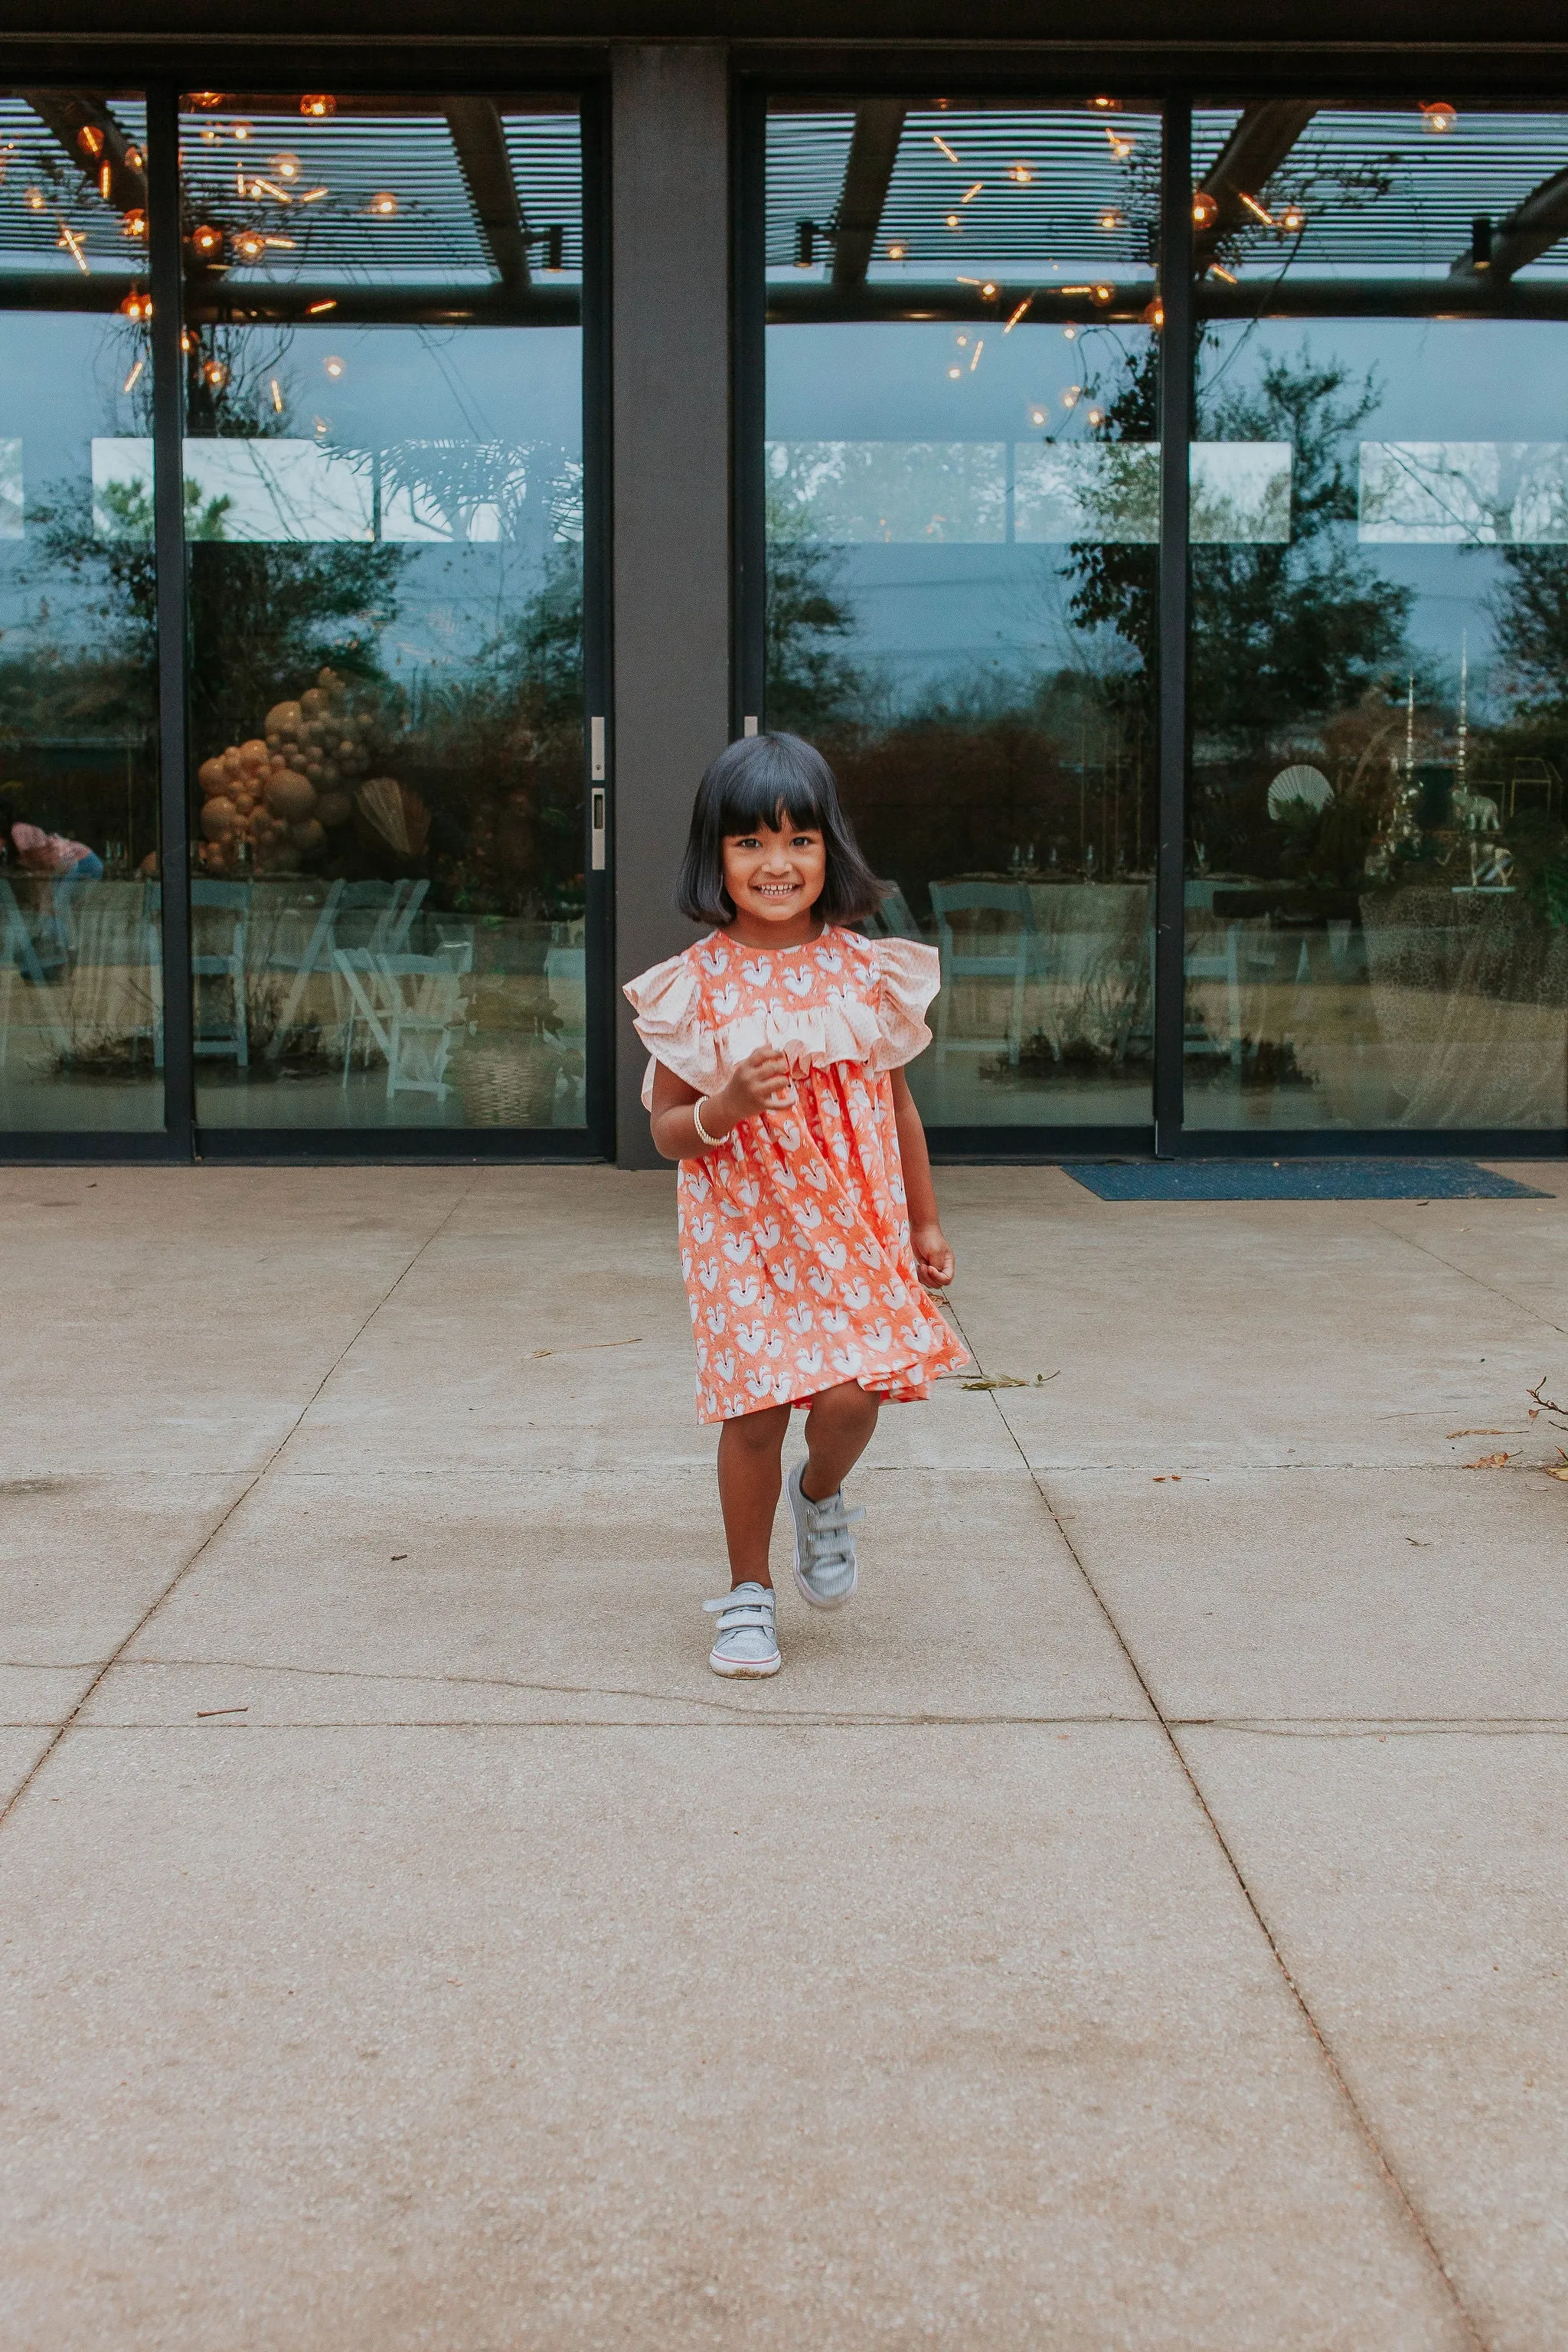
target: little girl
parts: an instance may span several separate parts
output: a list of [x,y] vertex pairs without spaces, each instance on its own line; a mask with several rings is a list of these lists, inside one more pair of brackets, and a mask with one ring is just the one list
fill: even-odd
[[870,940],[844,926],[869,915],[883,894],[856,844],[828,765],[809,744],[785,733],[733,742],[710,767],[699,789],[677,898],[683,914],[716,927],[707,937],[626,986],[651,1059],[643,1091],[658,1150],[679,1162],[679,1232],[696,1338],[699,1420],[721,1423],[717,1469],[733,1585],[728,1599],[704,1604],[720,1621],[709,1664],[721,1676],[760,1678],[780,1670],[768,1547],[781,1486],[781,1453],[793,1403],[806,1403],[806,1459],[789,1472],[795,1584],[813,1607],[837,1608],[857,1587],[857,1552],[841,1483],[871,1439],[881,1399],[923,1400],[936,1373],[969,1360],[942,1317],[921,1295],[952,1281],[954,1259],[940,1227],[923,1129],[902,1069],[931,1040],[923,1015],[940,982],[936,950],[900,938]]

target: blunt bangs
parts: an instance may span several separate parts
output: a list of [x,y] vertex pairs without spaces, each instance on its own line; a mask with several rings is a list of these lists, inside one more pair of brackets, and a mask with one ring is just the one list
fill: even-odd
[[722,881],[724,837],[788,825],[822,834],[826,855],[825,881],[816,908],[826,921],[858,921],[878,907],[885,892],[858,849],[829,764],[813,746],[791,733],[767,733],[734,741],[711,762],[699,787],[676,895],[679,909],[691,920],[720,928],[733,920],[736,910]]

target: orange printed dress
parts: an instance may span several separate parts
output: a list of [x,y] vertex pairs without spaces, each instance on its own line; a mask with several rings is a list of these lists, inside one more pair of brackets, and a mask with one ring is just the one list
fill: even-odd
[[652,1054],[642,1097],[650,1109],[656,1061],[705,1095],[718,1088],[739,1062],[765,1046],[784,1053],[792,1065],[793,1104],[742,1120],[716,1152],[679,1165],[679,1223],[683,1270],[696,1337],[698,1420],[711,1424],[851,1381],[896,1401],[924,1399],[935,1375],[969,1360],[952,1331],[920,1288],[912,1255],[889,1071],[911,1060],[931,1040],[923,1015],[939,985],[937,951],[902,939],[872,939],[830,925],[815,942],[785,950],[742,948],[717,932],[626,984],[638,1034]]

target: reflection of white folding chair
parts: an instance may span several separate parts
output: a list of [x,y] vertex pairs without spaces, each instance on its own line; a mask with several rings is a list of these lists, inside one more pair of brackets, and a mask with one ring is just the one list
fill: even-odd
[[361,929],[364,936],[348,940],[349,948],[378,952],[401,952],[405,947],[412,925],[430,886],[427,879],[402,881],[333,882],[300,957],[273,956],[269,968],[292,971],[293,976],[267,1052],[270,1059],[280,1054],[291,1030],[312,971],[334,972],[333,958],[342,928]]
[[[227,979],[232,995],[232,1014],[229,1026],[207,1026],[201,1018],[201,992],[198,985],[195,997],[196,1017],[193,1050],[196,1055],[235,1057],[238,1069],[248,1067],[248,1034],[246,984],[247,932],[251,893],[248,884],[195,879],[190,886],[193,940],[191,973],[197,984],[204,978]],[[203,912],[236,917],[226,946],[195,952],[196,940],[204,934],[222,936],[226,925],[201,926]],[[163,1066],[162,1021],[154,1050],[157,1066]]]
[[[951,984],[959,978],[1011,981],[1014,1000],[1007,1033],[1008,1060],[1015,1068],[1019,1065],[1026,982],[1046,976],[1046,947],[1036,928],[1033,900],[1026,883],[931,883],[929,893],[937,919],[942,989],[938,1001],[936,1058],[939,1068],[952,1046],[948,1033],[952,1015]],[[982,931],[976,924],[968,927],[961,944],[955,944],[952,918],[955,915],[999,914],[1011,919],[1010,929]],[[986,1051],[994,1040],[963,1040],[965,1049]]]
[[454,1035],[464,1021],[464,995],[458,982],[471,970],[472,944],[466,942],[430,956],[377,953],[367,949],[333,950],[333,964],[348,990],[352,1007],[346,1023],[342,1085],[347,1087],[358,1024],[363,1019],[388,1066],[387,1098],[405,1091],[427,1092],[446,1100],[445,1073]]
[[920,940],[921,936],[901,888],[895,885],[886,887],[879,907],[867,918],[866,928],[870,936],[893,936]]

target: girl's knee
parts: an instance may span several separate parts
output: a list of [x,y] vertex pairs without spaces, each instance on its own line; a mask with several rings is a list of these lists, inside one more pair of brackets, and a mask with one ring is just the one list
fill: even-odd
[[820,1414],[826,1423],[854,1426],[861,1425],[876,1421],[879,1399],[852,1381],[818,1392],[812,1401],[811,1412],[814,1417]]

